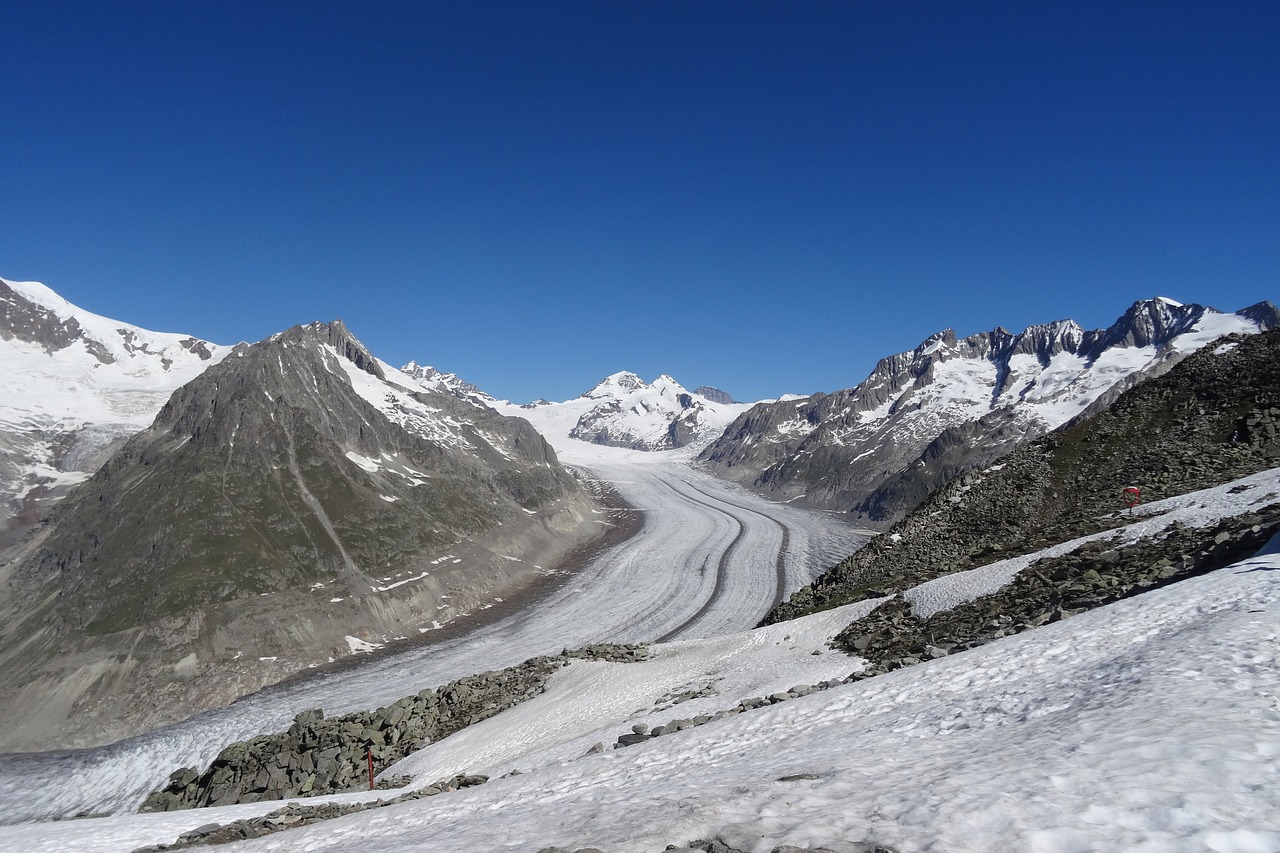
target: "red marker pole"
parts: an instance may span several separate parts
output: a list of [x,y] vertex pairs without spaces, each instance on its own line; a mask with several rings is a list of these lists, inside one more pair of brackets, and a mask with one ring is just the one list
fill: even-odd
[[368,771],[369,777],[369,788],[371,791],[375,789],[374,774],[372,751],[370,746],[367,750]]

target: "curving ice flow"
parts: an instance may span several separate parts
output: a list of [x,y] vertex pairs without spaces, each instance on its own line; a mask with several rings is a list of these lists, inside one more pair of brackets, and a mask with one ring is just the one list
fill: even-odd
[[129,811],[180,766],[206,766],[225,745],[265,732],[284,730],[299,711],[322,706],[327,715],[372,708],[468,674],[513,665],[533,656],[593,642],[636,642],[704,638],[752,628],[776,602],[855,549],[863,535],[833,516],[770,503],[689,467],[686,456],[583,446],[559,448],[563,461],[613,485],[626,502],[642,512],[642,528],[631,539],[596,556],[537,603],[462,635],[368,662],[345,671],[320,674],[301,683],[261,691],[231,705],[149,734],[98,749],[0,758],[0,824],[82,814]]

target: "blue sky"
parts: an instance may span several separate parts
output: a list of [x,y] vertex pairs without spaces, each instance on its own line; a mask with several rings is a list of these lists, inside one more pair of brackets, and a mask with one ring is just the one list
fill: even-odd
[[186,332],[222,343],[259,339],[296,323],[340,317],[385,361],[434,363],[508,399],[571,398],[618,369],[719,386],[741,399],[851,387],[881,358],[948,326],[963,334],[1071,317],[1090,328],[1108,325],[1134,300],[1159,294],[1230,310],[1280,296],[1280,3],[636,2],[197,3],[9,1],[0,7],[0,187],[0,276],[43,281],[83,308],[157,330]]

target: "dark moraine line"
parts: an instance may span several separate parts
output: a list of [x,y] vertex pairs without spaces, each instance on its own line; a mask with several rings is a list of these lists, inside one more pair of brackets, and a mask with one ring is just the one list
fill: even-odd
[[[790,544],[790,530],[788,526],[772,517],[743,505],[723,499],[722,503],[763,518],[775,524],[782,530],[782,541],[775,560],[775,592],[771,610],[779,606],[785,601],[786,572],[786,557]],[[685,486],[709,498],[713,496],[685,481]]]
[[[682,492],[663,480],[663,485],[680,496],[685,500],[705,507],[728,517],[738,526],[738,532],[722,553],[718,562],[715,584],[709,596],[695,613],[675,628],[658,637],[654,642],[667,642],[698,622],[709,611],[721,594],[727,577],[729,560],[745,534],[745,526],[740,519],[725,511],[717,504],[697,500]],[[693,487],[688,487],[710,499],[715,500],[712,496]]]
[[[728,562],[746,534],[746,526],[739,517],[723,510],[723,505],[733,506],[749,512],[735,503],[719,502],[717,498],[681,480],[682,484],[713,502],[701,501],[683,492],[664,480],[663,484],[685,500],[707,508],[731,519],[737,526],[737,533],[722,553],[716,566],[716,585],[712,588],[712,592],[693,615],[654,641],[656,643],[665,643],[683,633],[707,614],[724,591],[724,585],[728,576]],[[777,559],[781,561],[781,554]]]

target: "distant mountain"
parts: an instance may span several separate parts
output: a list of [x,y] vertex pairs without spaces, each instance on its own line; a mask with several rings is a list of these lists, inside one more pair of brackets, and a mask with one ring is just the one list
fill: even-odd
[[43,529],[21,546],[5,569],[11,594],[0,604],[0,749],[108,740],[233,698],[293,672],[396,637],[416,634],[539,578],[542,566],[598,534],[591,503],[530,423],[416,383],[378,360],[339,321],[298,326],[253,345],[239,345],[173,393],[150,426],[133,436],[92,476],[54,506]]
[[1015,335],[1001,328],[959,340],[949,328],[928,338],[914,349],[881,360],[869,377],[854,388],[792,401],[758,404],[729,424],[723,435],[704,449],[698,459],[712,472],[750,486],[778,499],[849,512],[860,521],[883,525],[901,517],[942,484],[962,472],[984,466],[1025,442],[1088,412],[1097,411],[1135,383],[1163,372],[1188,354],[1227,333],[1255,333],[1280,324],[1280,312],[1267,301],[1233,314],[1161,298],[1136,302],[1110,328],[1087,332],[1071,320],[1033,326]]
[[634,373],[624,371],[610,375],[579,397],[562,403],[537,402],[521,408],[520,415],[529,418],[546,435],[567,437],[589,443],[650,451],[670,450],[709,441],[749,406],[724,401],[729,395],[705,386],[699,390],[711,393],[716,399],[686,389],[672,377],[663,374],[648,384]]
[[45,513],[50,502],[90,476],[114,449],[151,422],[174,390],[222,359],[229,349],[186,335],[153,332],[100,316],[71,304],[41,283],[0,280],[0,530],[14,534],[26,529]]

